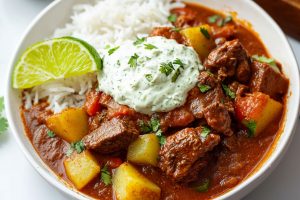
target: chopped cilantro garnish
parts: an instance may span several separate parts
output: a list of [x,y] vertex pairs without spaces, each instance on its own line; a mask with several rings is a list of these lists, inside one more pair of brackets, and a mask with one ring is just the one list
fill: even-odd
[[4,97],[0,97],[0,111],[1,113],[4,109]]
[[148,50],[157,49],[157,47],[151,44],[144,44],[146,50],[147,49]]
[[207,192],[209,188],[210,183],[209,179],[205,179],[199,186],[194,187],[194,189],[198,192]]
[[66,153],[67,156],[69,156],[76,150],[77,153],[80,153],[84,151],[85,147],[84,148],[84,143],[81,141],[77,141],[79,142],[71,143],[70,147]]
[[210,35],[207,29],[203,27],[200,27],[200,31],[205,37],[205,38],[209,40],[210,39]]
[[166,139],[160,127],[160,121],[156,117],[152,117],[148,123],[145,122],[141,120],[138,121],[138,123],[142,132],[145,134],[146,133],[154,132],[158,138],[161,145],[165,144],[165,141]]
[[111,178],[112,180],[111,174],[108,170],[107,165],[105,165],[101,170],[101,180],[106,186],[111,184],[112,182]]
[[180,32],[181,30],[182,29],[177,27],[173,27],[172,26],[171,31],[176,32]]
[[176,82],[177,79],[181,73],[179,69],[180,68],[176,69],[175,73],[172,77],[171,80],[172,82]]
[[201,135],[201,137],[206,138],[208,134],[209,135],[211,131],[211,129],[206,126],[202,126]]
[[183,69],[184,69],[184,65],[185,65],[181,60],[177,58],[176,60],[175,58],[175,62],[174,60],[173,64],[177,64],[178,65]]
[[151,82],[153,79],[153,78],[152,74],[145,74],[145,79],[146,77],[147,81]]
[[47,133],[47,134],[50,138],[54,138],[55,137],[55,133],[52,131],[48,130]]
[[275,60],[272,58],[268,58],[264,56],[253,55],[252,58],[253,59],[257,61],[262,63],[266,63],[270,65],[274,71],[278,72],[279,74],[280,72],[280,71],[277,65]]
[[108,50],[108,54],[111,55],[118,49],[119,49],[120,46],[119,46],[112,48]]
[[230,97],[231,99],[235,99],[236,95],[227,85],[223,84],[222,83],[222,87],[226,95]]
[[248,130],[248,137],[254,137],[257,125],[255,121],[253,120],[248,120],[250,121],[244,120],[241,122],[245,125]]
[[166,141],[166,137],[163,135],[161,130],[159,129],[156,133],[157,138],[159,139],[159,143],[162,145],[164,145]]
[[169,76],[172,72],[174,69],[173,65],[170,61],[169,63],[162,63],[159,70],[161,71],[159,72],[166,74],[164,75]]
[[232,16],[228,15],[230,16],[226,16],[224,20],[224,24],[226,24],[232,21]]
[[178,17],[174,14],[170,14],[172,15],[168,16],[168,18],[167,18],[169,22],[176,22],[177,18]]
[[8,127],[8,124],[7,119],[1,116],[0,119],[0,134],[5,133],[3,132],[7,131]]
[[199,88],[202,93],[204,93],[210,90],[211,88],[209,85],[201,84],[197,86],[199,87]]
[[137,60],[139,57],[136,53],[132,56],[131,57],[128,62],[128,64],[129,64],[131,68],[135,68],[137,65]]
[[3,116],[4,104],[4,98],[2,97],[0,97],[0,134],[5,133],[3,132],[7,131],[8,127],[8,123],[7,119]]
[[208,23],[216,23],[219,18],[220,20],[221,16],[219,15],[213,15],[209,17],[208,18]]
[[137,37],[135,42],[132,44],[136,45],[143,44],[141,43],[145,42],[146,38],[144,37],[141,38]]

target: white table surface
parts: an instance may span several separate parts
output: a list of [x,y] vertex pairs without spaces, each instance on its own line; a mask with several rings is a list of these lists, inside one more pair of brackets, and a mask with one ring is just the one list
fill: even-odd
[[[0,136],[0,200],[67,200],[68,198],[63,195],[58,191],[47,183],[34,169],[25,158],[19,147],[17,145],[10,131]],[[46,6],[52,1],[50,0],[0,0],[0,96],[4,95],[4,80],[7,70],[9,61],[19,41],[22,34],[30,21]],[[300,199],[300,161],[299,157],[300,149],[300,124],[298,123],[297,131],[290,147],[287,153],[277,168],[263,183],[243,200],[295,200]],[[300,64],[300,42],[289,38],[291,44],[297,57]]]

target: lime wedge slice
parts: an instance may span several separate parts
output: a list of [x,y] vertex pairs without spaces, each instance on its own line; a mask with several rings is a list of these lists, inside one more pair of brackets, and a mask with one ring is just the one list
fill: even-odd
[[53,80],[75,76],[83,75],[90,72],[101,70],[102,66],[102,61],[96,50],[90,45],[84,41],[73,37],[62,37],[53,39],[38,43],[32,46],[25,51],[14,68],[12,80],[13,88],[24,89],[39,85],[51,80]]

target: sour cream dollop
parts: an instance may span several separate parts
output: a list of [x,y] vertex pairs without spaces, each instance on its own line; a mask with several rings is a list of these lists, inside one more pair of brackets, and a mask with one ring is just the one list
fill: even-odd
[[182,45],[173,40],[158,36],[141,39],[137,42],[128,41],[121,46],[108,49],[104,51],[103,66],[103,70],[99,73],[98,80],[100,90],[112,96],[117,103],[126,105],[141,113],[147,114],[151,114],[155,112],[164,112],[169,111],[184,104],[186,100],[189,91],[196,85],[199,72],[203,67],[196,52],[193,48]]

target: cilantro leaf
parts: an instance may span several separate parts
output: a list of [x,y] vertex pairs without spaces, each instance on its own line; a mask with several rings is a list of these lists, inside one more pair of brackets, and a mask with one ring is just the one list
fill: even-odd
[[209,85],[201,84],[197,86],[199,87],[199,88],[202,93],[204,93],[210,90],[211,88]]
[[211,129],[206,126],[202,126],[201,135],[201,137],[205,138],[210,134],[211,130]]
[[153,78],[152,74],[145,74],[145,79],[146,77],[147,81],[151,82],[153,79]]
[[138,124],[143,134],[144,133],[148,133],[152,131],[152,128],[150,124],[146,123],[142,120],[138,120]]
[[254,137],[255,135],[256,128],[257,126],[256,122],[253,120],[248,120],[250,121],[244,120],[242,122],[246,127],[248,130],[248,137]]
[[205,38],[209,40],[211,37],[207,29],[203,27],[200,27],[200,32],[203,34]]
[[8,122],[6,118],[2,117],[0,117],[0,134],[5,133],[3,132],[7,131],[8,127]]
[[207,192],[209,188],[210,184],[210,183],[209,179],[205,179],[199,186],[194,187],[194,189],[198,192]]
[[84,143],[81,141],[79,141],[71,144],[71,148],[74,148],[72,149],[77,151],[77,153],[80,153],[84,151],[85,147],[84,148]]
[[232,16],[230,15],[228,16],[226,16],[224,20],[224,24],[226,24],[232,21]]
[[4,109],[4,97],[0,97],[0,114]]
[[168,76],[173,72],[171,71],[175,70],[173,65],[170,61],[169,63],[163,63],[160,65],[160,69],[159,69],[161,73],[163,73],[167,76]]
[[180,68],[176,69],[175,73],[172,77],[171,80],[172,82],[176,82],[177,79],[181,73],[179,69]]
[[145,37],[139,38],[137,37],[135,42],[132,44],[136,45],[143,44],[141,43],[145,42],[146,38]]
[[151,127],[152,127],[152,131],[157,132],[160,128],[160,122],[157,118],[153,117],[152,117],[150,121]]
[[277,65],[275,60],[272,58],[268,58],[264,56],[253,55],[252,58],[253,59],[257,61],[262,63],[266,63],[270,65],[273,69],[275,71],[278,73],[280,73],[280,71]]
[[137,65],[137,60],[139,57],[136,53],[132,56],[131,57],[128,62],[128,64],[129,64],[131,68],[135,68]]
[[222,84],[222,87],[226,95],[230,97],[231,99],[235,99],[236,98],[236,94],[227,86],[228,85]]
[[101,180],[106,186],[111,184],[112,182],[111,178],[112,180],[111,174],[108,170],[107,165],[105,165],[101,170]]
[[54,138],[55,137],[55,133],[52,131],[48,130],[47,133],[47,134],[50,138]]
[[181,30],[182,29],[177,27],[173,27],[172,26],[171,31],[176,32],[180,32]]
[[221,16],[219,15],[213,15],[209,17],[208,18],[208,23],[212,23],[210,24],[215,23],[216,23],[219,18],[220,20]]
[[169,15],[167,19],[168,19],[169,22],[174,22],[172,23],[176,22],[177,18],[178,17],[174,14],[170,14],[172,15]]
[[119,49],[120,46],[116,46],[118,47],[115,47],[109,50],[108,53],[110,55],[111,55],[118,49]]
[[146,50],[147,49],[148,50],[157,49],[157,47],[151,44],[144,44]]
[[183,69],[184,69],[184,65],[185,65],[181,60],[177,58],[177,60],[176,58],[174,62],[173,60],[173,64],[177,64],[178,65]]
[[70,147],[65,154],[66,154],[67,157],[70,157],[74,151],[75,150],[71,147]]
[[159,139],[159,143],[162,145],[164,145],[166,141],[166,137],[163,135],[161,130],[159,129],[156,133],[157,138]]

